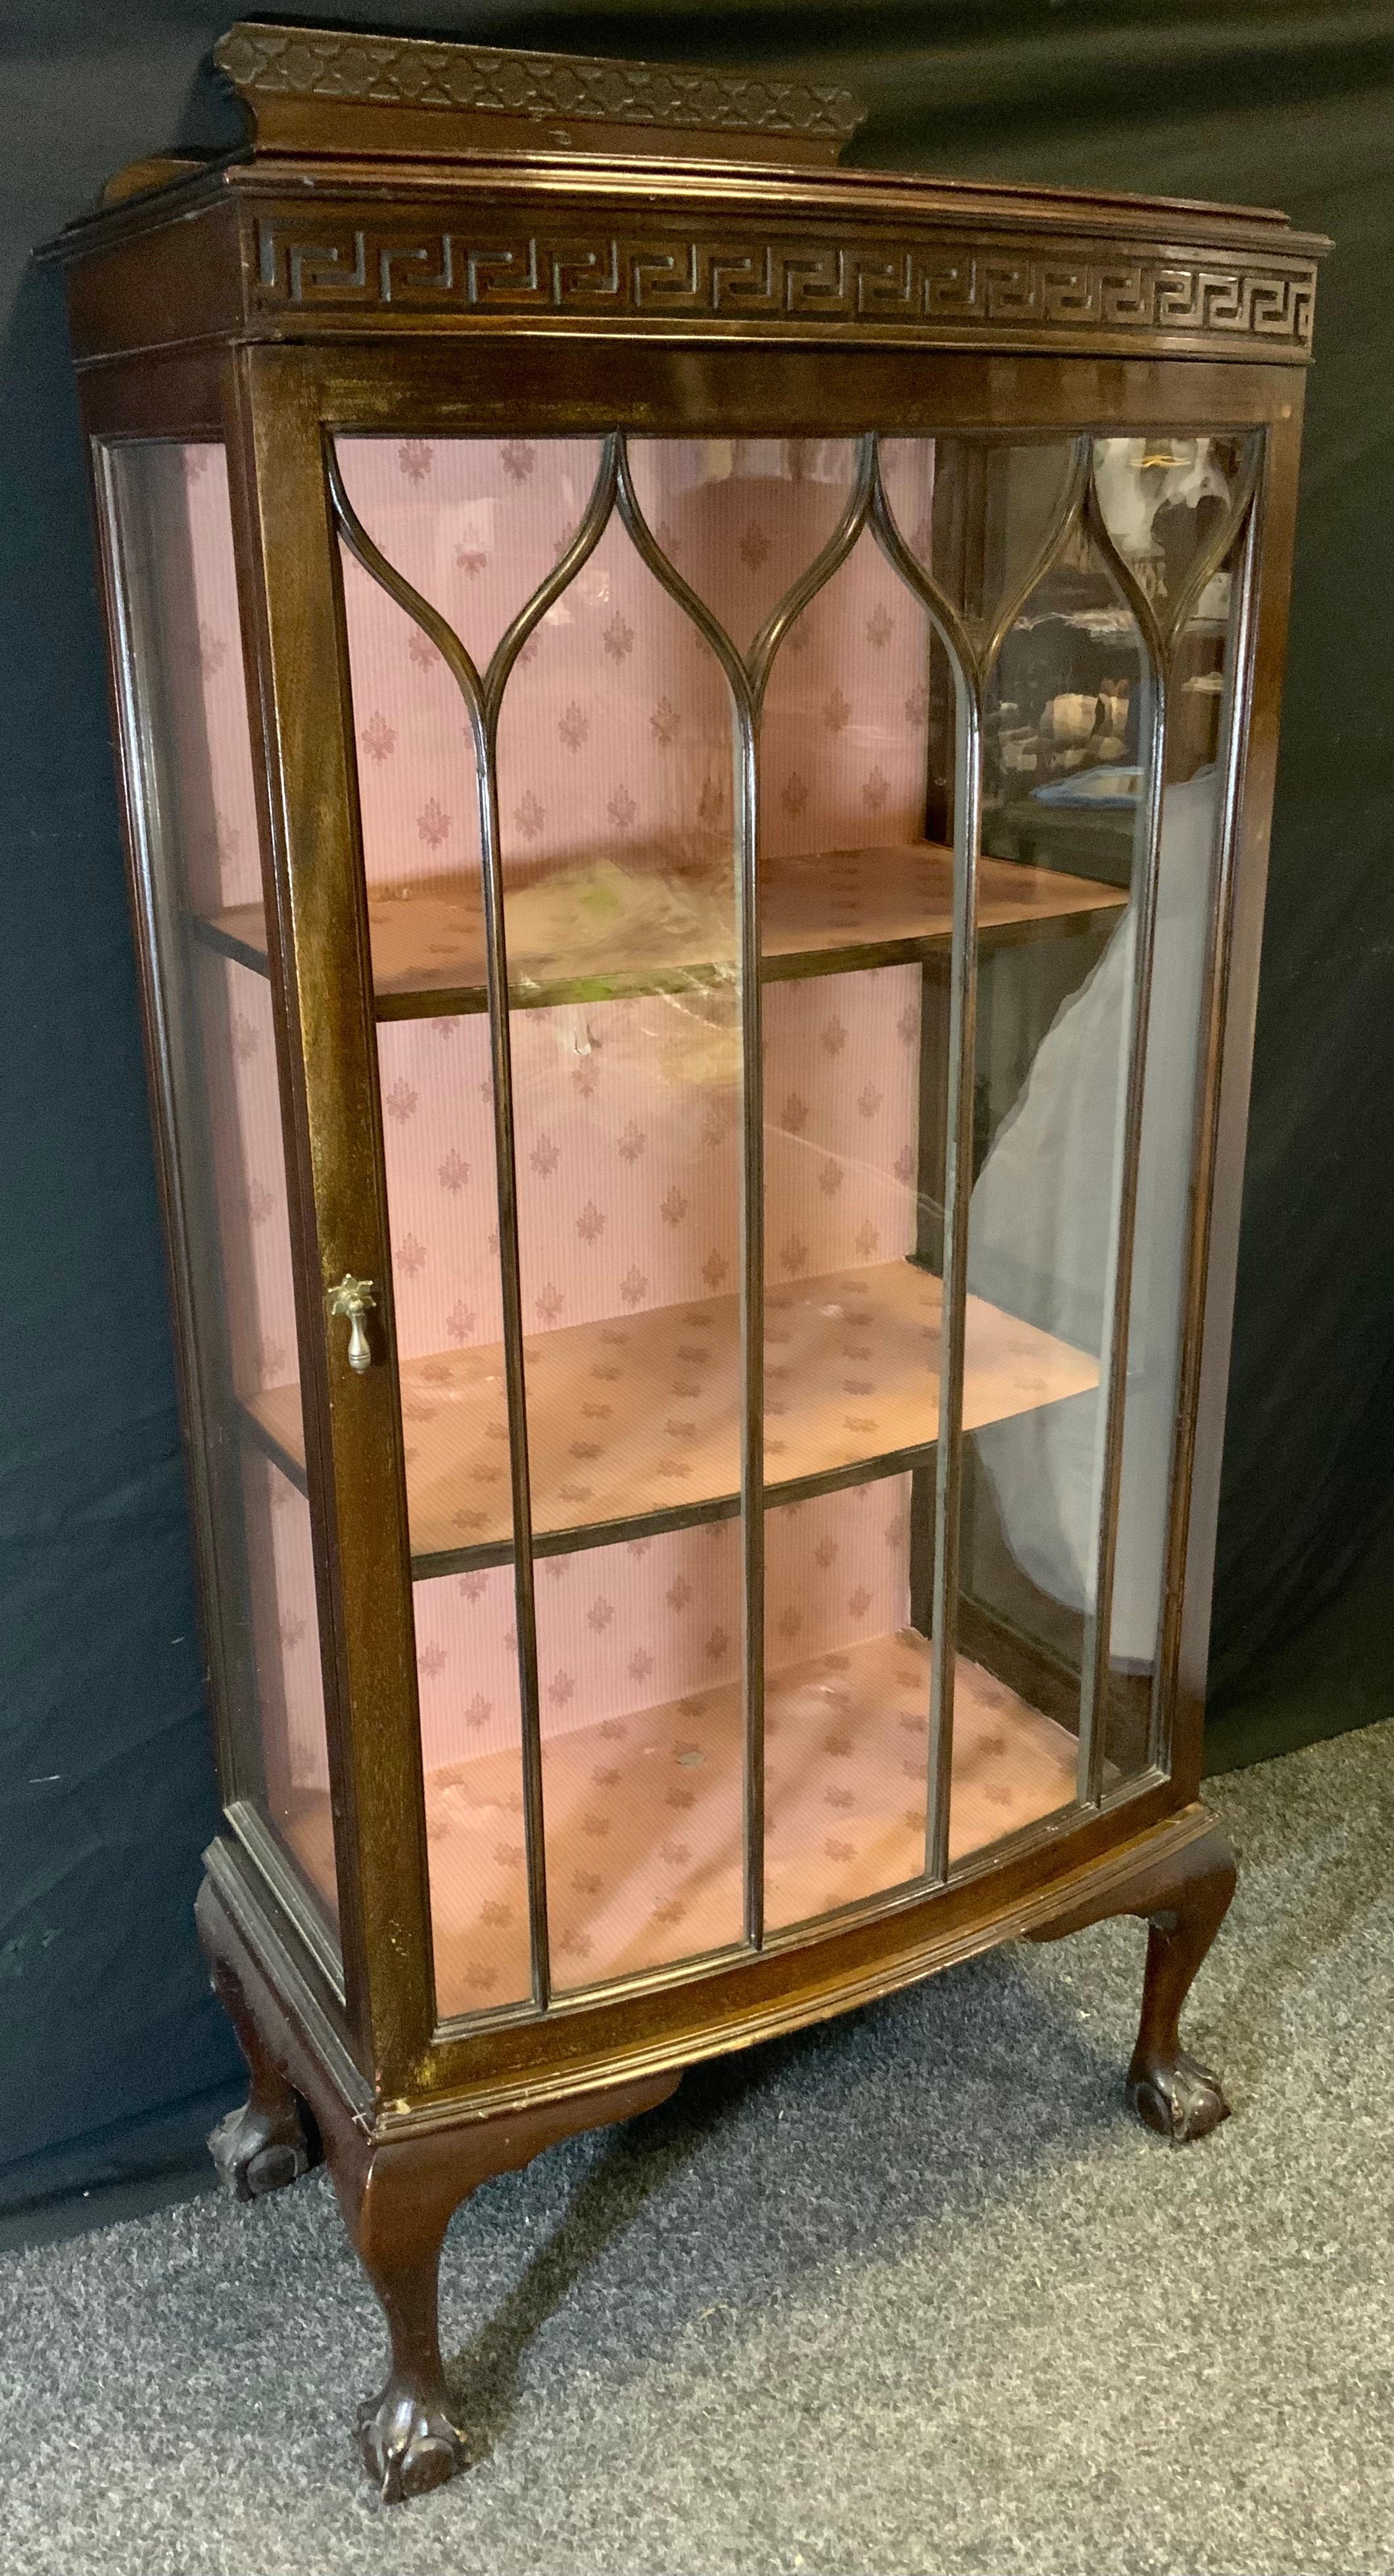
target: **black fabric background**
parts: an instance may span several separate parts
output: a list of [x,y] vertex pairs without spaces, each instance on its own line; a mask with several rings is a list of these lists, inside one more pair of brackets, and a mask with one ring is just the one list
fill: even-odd
[[[90,554],[58,287],[26,265],[30,247],[92,201],[109,171],[176,136],[217,138],[198,62],[233,11],[227,0],[11,0],[0,42],[0,298],[9,316],[0,387],[0,838],[4,864],[0,1520],[0,2206],[152,2167],[185,2153],[236,2086],[236,2053],[198,1962],[190,1919],[200,1851],[215,1823],[165,1299]],[[873,114],[851,157],[878,164],[1279,204],[1339,245],[1322,278],[1261,1004],[1215,1607],[1212,1719],[1216,1763],[1251,1757],[1394,1707],[1394,1533],[1389,1506],[1394,1397],[1394,937],[1391,929],[1394,490],[1394,7],[1095,4],[717,7],[531,9],[369,0],[336,21],[689,60],[821,64],[863,91]]]

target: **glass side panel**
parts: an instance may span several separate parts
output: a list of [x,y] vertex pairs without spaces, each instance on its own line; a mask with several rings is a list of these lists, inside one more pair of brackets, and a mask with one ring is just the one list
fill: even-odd
[[1163,614],[1182,599],[1198,556],[1227,517],[1240,483],[1243,459],[1242,441],[1220,436],[1181,437],[1155,433],[1147,437],[1103,438],[1094,441],[1094,472],[1100,508],[1111,538],[1148,599]]
[[527,1998],[531,1987],[520,1698],[513,1569],[509,1564],[416,1580],[414,1599],[437,2011],[444,2017],[485,2011]]
[[[232,1742],[234,1775],[224,1790],[256,1801],[293,1853],[323,1909],[332,1919],[336,1906],[327,1749],[298,1375],[291,1246],[274,1027],[262,924],[259,843],[225,457],[221,446],[150,443],[111,449],[110,476],[138,734],[129,745],[168,1035],[193,1346],[189,1357],[199,1411],[193,1442],[214,1680]],[[237,926],[251,919],[259,936],[248,946]]]

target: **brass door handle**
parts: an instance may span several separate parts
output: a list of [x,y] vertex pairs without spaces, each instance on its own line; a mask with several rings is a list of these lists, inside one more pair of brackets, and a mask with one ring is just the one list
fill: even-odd
[[327,1291],[327,1299],[330,1316],[346,1318],[350,1324],[348,1359],[350,1367],[357,1373],[365,1373],[371,1365],[371,1350],[362,1319],[365,1313],[375,1308],[374,1283],[371,1279],[358,1279],[347,1271],[342,1280]]

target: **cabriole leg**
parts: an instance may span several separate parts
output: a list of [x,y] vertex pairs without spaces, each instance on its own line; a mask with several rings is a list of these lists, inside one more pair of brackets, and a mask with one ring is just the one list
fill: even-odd
[[300,2102],[308,2104],[315,2150],[322,2144],[347,2230],[384,2312],[390,2347],[387,2383],[358,2410],[358,2448],[385,2504],[400,2502],[445,2482],[466,2464],[466,2447],[451,2412],[438,2344],[439,2259],[450,2217],[486,2178],[523,2167],[545,2149],[572,2136],[653,2110],[675,2090],[682,2070],[675,2066],[623,2083],[484,2117],[462,2117],[381,2135],[368,2101],[346,2095],[310,2042],[305,2026],[257,1958],[219,1889],[206,1880],[197,1904],[199,1933],[252,2074],[250,2103],[215,2132],[218,2163],[242,2198],[289,2179],[310,2160]]
[[1213,1830],[1182,1857],[1188,1865],[1168,1903],[1148,1908],[1149,1932],[1139,2033],[1127,2080],[1130,2100],[1144,2125],[1178,2145],[1209,2134],[1230,2112],[1219,2080],[1186,2052],[1179,2038],[1179,2015],[1196,1974],[1209,1949],[1233,1895],[1237,1874],[1234,1855],[1222,1835]]
[[461,2435],[451,2417],[439,2346],[438,2287],[441,2249],[451,2213],[465,2192],[440,2186],[438,2176],[414,2173],[410,2151],[388,2151],[371,2159],[351,2225],[360,2258],[380,2302],[388,2328],[390,2351],[388,2378],[379,2394],[362,2402],[357,2417],[358,2447],[384,2503],[398,2503],[447,2481],[466,2461]]
[[228,2113],[209,2136],[209,2151],[226,2188],[236,2199],[248,2201],[294,2182],[315,2160],[299,2097],[269,2053],[246,2006],[240,1984],[222,1962],[214,1962],[213,1983],[233,2023],[235,2033],[250,2074],[247,2103]]
[[1136,1871],[1033,1930],[1029,1938],[1055,1940],[1111,1916],[1129,1912],[1148,1920],[1149,1934],[1139,2031],[1127,2078],[1128,2097],[1145,2125],[1177,2146],[1205,2136],[1229,2115],[1229,2107],[1217,2078],[1188,2055],[1180,2042],[1179,2019],[1187,1994],[1229,1906],[1238,1875],[1234,1854],[1218,1829],[1209,1823],[1178,1851],[1139,1859]]
[[654,2107],[675,2089],[679,2074],[673,2070],[607,2092],[532,2106],[527,2111],[401,2138],[371,2143],[341,2123],[328,2133],[329,2163],[349,2232],[384,2312],[390,2343],[389,2372],[383,2389],[358,2409],[358,2443],[365,2464],[385,2503],[398,2503],[446,2481],[467,2463],[467,2450],[446,2392],[438,2336],[438,2281],[441,2250],[451,2215],[486,2178],[524,2165],[545,2148],[579,2132]]

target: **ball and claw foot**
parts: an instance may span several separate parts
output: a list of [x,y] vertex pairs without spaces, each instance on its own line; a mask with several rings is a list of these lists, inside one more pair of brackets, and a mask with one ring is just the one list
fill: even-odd
[[1206,2136],[1230,2115],[1230,2107],[1216,2077],[1180,2049],[1166,2059],[1145,2057],[1139,2051],[1128,2072],[1128,2096],[1141,2122],[1176,2147]]
[[309,2145],[298,2101],[289,2095],[284,2102],[269,2110],[250,2101],[227,2114],[208,2138],[209,2151],[227,2190],[237,2199],[246,2202],[292,2183],[308,2170],[311,2161]]
[[424,2401],[420,2395],[389,2383],[378,2398],[365,2400],[359,2408],[357,2429],[359,2452],[384,2504],[400,2503],[445,2483],[467,2464],[463,2436],[438,2405]]

